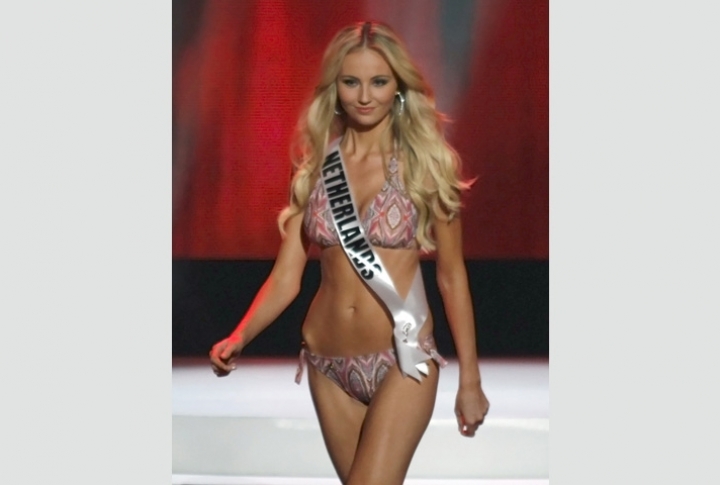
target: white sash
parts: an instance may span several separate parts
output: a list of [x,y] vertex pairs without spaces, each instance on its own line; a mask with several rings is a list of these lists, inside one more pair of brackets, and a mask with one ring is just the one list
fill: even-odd
[[397,358],[401,371],[419,381],[423,378],[420,373],[428,375],[429,370],[427,362],[431,357],[419,346],[418,335],[428,315],[428,309],[421,271],[418,265],[408,296],[403,300],[397,291],[379,256],[374,250],[368,239],[363,227],[345,175],[345,165],[341,155],[338,139],[329,146],[321,172],[321,177],[328,199],[333,221],[340,243],[356,272],[384,303],[394,319],[394,328],[393,332]]

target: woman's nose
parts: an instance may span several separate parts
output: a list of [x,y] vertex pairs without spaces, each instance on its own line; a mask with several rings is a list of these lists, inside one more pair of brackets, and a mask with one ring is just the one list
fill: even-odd
[[361,86],[360,89],[358,102],[362,104],[368,104],[370,101],[369,86]]

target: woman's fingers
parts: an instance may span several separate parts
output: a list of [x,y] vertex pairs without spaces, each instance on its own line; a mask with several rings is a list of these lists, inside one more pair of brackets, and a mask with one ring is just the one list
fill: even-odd
[[462,434],[464,434],[464,430],[465,426],[464,420],[460,412],[456,410],[455,413],[458,426],[458,431]]
[[226,342],[215,344],[209,353],[212,368],[214,373],[219,377],[225,376],[235,369],[235,365],[230,362],[232,355],[232,351],[229,347]]
[[[455,412],[458,424],[458,430],[463,436],[472,437],[474,436],[479,426],[483,424],[485,415],[486,413],[473,418],[466,418],[464,414],[460,410],[456,410]],[[474,413],[470,413],[471,415]]]
[[229,347],[231,346],[226,346],[222,352],[221,351],[220,357],[221,361],[225,362],[229,364],[233,356],[233,349]]
[[474,423],[470,423],[466,422],[466,421],[462,415],[457,416],[459,432],[464,436],[469,437],[473,437],[479,426],[480,426],[481,422]]
[[228,371],[223,370],[216,367],[213,367],[213,372],[214,372],[216,376],[221,377],[227,376],[229,373]]
[[458,430],[463,436],[467,436],[469,437],[474,436],[475,431],[477,428],[477,426],[474,426],[467,423],[465,418],[461,412],[456,410],[456,417],[458,425]]

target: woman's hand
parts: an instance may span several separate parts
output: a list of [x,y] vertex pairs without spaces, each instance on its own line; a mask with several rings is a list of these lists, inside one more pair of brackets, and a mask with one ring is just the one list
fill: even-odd
[[219,378],[227,375],[236,368],[232,361],[241,353],[243,345],[241,339],[231,336],[213,345],[209,354],[213,371]]
[[479,382],[474,385],[461,385],[458,391],[456,399],[455,410],[459,430],[462,435],[468,437],[473,437],[478,427],[482,424],[489,409],[489,403],[481,387]]

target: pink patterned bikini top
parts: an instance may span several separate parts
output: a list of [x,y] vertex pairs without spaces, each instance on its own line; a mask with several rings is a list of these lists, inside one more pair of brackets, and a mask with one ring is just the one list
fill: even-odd
[[[403,184],[398,173],[398,162],[393,156],[388,165],[389,177],[368,208],[361,222],[368,239],[372,245],[384,248],[417,248],[416,237],[418,218],[417,210],[411,200],[405,192]],[[339,240],[334,226],[326,192],[319,177],[309,198],[304,215],[303,223],[305,231],[309,239],[322,247],[339,245]]]

